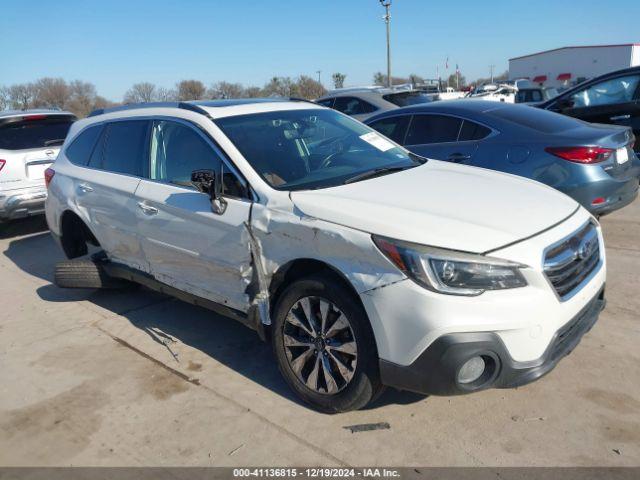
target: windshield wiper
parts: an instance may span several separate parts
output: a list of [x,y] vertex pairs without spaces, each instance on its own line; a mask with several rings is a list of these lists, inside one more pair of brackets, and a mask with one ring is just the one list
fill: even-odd
[[49,140],[44,142],[44,146],[61,145],[63,144],[65,139],[64,138],[62,139],[57,139]]
[[385,167],[379,168],[364,172],[348,178],[342,183],[346,184],[353,183],[359,181],[383,175],[400,171],[413,167],[411,166],[397,166],[395,167]]

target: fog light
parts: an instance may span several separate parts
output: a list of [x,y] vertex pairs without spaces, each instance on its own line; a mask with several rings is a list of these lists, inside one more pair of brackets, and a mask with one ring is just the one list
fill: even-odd
[[464,384],[468,384],[473,382],[477,380],[481,377],[485,370],[485,363],[484,359],[480,356],[473,357],[465,362],[458,372],[457,379],[458,383]]

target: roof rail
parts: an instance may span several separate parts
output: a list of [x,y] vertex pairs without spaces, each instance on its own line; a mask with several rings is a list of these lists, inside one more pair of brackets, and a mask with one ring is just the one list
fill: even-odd
[[150,102],[146,103],[139,103],[123,105],[109,108],[99,109],[93,110],[87,117],[91,117],[103,114],[122,111],[149,108],[179,108],[195,112],[211,118],[209,114],[202,108],[197,105],[186,102]]
[[305,102],[314,104],[318,105],[312,100],[311,100],[299,97],[289,97],[288,100],[294,102]]

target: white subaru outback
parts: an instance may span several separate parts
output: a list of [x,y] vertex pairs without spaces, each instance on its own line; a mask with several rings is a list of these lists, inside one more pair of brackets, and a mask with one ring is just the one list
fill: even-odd
[[71,125],[76,118],[72,113],[51,110],[0,111],[0,222],[16,219],[43,213],[46,194],[44,172],[54,161]]
[[56,272],[60,285],[81,286],[115,278],[137,282],[237,319],[272,341],[279,368],[288,384],[302,399],[321,411],[335,412],[361,408],[378,395],[385,385],[429,394],[448,395],[523,385],[549,372],[575,346],[596,321],[604,304],[605,252],[599,223],[571,198],[541,184],[506,174],[417,157],[364,125],[336,111],[302,101],[281,101],[270,99],[153,104],[100,111],[74,124],[52,169],[47,172],[49,194],[45,208],[49,227],[69,258],[87,255],[87,242],[101,247],[90,261],[68,262]]

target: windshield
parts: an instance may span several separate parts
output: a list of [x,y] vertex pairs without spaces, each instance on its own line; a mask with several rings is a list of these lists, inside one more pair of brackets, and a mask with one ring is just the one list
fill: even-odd
[[392,103],[398,106],[403,107],[413,105],[426,103],[430,103],[432,100],[428,95],[422,92],[416,91],[411,92],[405,92],[383,95],[383,99]]
[[274,188],[281,190],[295,190],[324,188],[368,178],[365,173],[380,174],[418,165],[425,161],[400,147],[370,128],[348,117],[329,109],[311,109],[268,112],[215,119],[217,124],[261,177]]

